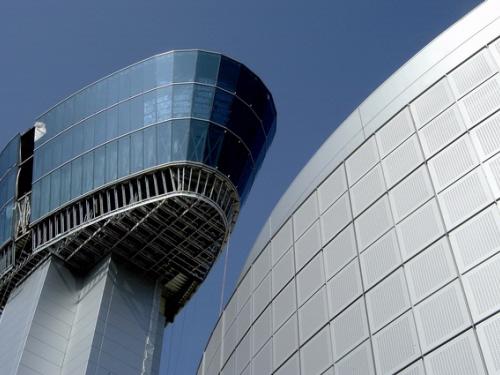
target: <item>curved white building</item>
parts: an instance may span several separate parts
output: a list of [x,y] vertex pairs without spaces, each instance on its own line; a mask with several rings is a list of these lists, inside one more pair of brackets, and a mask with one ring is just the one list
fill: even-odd
[[498,204],[500,186],[500,1],[492,0],[482,4],[443,33],[403,66],[358,107],[334,132],[300,173],[275,208],[256,241],[235,291],[213,332],[199,366],[199,375],[334,374],[404,374],[451,375],[500,374],[500,213]]

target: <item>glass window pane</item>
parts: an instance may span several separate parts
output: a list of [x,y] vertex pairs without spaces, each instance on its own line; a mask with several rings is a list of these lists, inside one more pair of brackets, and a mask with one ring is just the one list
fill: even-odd
[[106,167],[105,162],[105,146],[102,146],[94,150],[94,188],[96,189],[101,186],[105,184],[105,171]]
[[84,129],[82,125],[83,124],[79,124],[74,127],[72,133],[72,153],[74,156],[79,155],[84,152]]
[[82,194],[84,194],[93,190],[93,180],[94,182],[93,176],[94,170],[93,172],[94,167],[93,163],[94,161],[94,157],[92,152],[88,153],[83,156],[83,165],[82,188]]
[[34,183],[32,189],[31,210],[31,221],[33,221],[39,218],[40,214],[41,194],[40,195],[41,189],[41,183]]
[[102,144],[106,141],[106,132],[105,113],[100,113],[94,117],[94,146],[98,146]]
[[172,160],[175,161],[187,160],[188,143],[189,137],[189,132],[190,124],[189,120],[175,120],[172,124]]
[[120,79],[119,72],[118,74],[114,74],[107,79],[108,80],[107,91],[107,97],[106,102],[108,107],[112,105],[117,103],[119,101],[120,85]]
[[63,149],[64,151],[65,157],[70,150],[64,148],[67,144],[68,132],[66,132],[61,134],[51,141],[48,145],[51,150],[52,157],[49,166],[48,164],[46,172],[48,172],[61,164],[61,162],[63,159]]
[[214,122],[221,125],[225,125],[229,123],[231,114],[231,110],[233,103],[235,99],[233,95],[230,94],[219,89],[216,89],[212,112],[211,119]]
[[206,141],[206,145],[204,155],[204,163],[211,166],[216,167],[218,166],[218,163],[220,152],[224,138],[225,130],[219,126],[214,125],[210,124],[208,133]]
[[65,101],[63,105],[64,107],[64,122],[66,126],[67,127],[74,124],[75,120],[74,111],[74,97],[72,96]]
[[206,119],[210,119],[215,90],[215,88],[213,87],[199,85],[195,85],[194,87],[192,116],[196,118]]
[[155,123],[156,123],[157,119],[156,108],[156,92],[153,91],[144,95],[144,104],[143,117],[144,117],[143,121],[144,125],[149,125]]
[[106,145],[106,182],[115,181],[118,177],[118,141],[112,141]]
[[40,216],[42,216],[49,212],[50,194],[50,175],[48,175],[41,180],[41,197],[40,212]]
[[144,129],[144,169],[149,168],[157,165],[156,156],[157,155],[156,148],[157,141],[156,126],[152,126]]
[[116,138],[118,135],[118,107],[114,106],[116,107],[111,108],[106,111],[106,140],[110,140]]
[[118,140],[118,178],[124,177],[130,174],[130,136],[126,136]]
[[158,141],[157,150],[157,156],[158,164],[162,164],[167,163],[171,161],[171,130],[172,132],[171,122],[165,122],[157,126],[157,137]]
[[188,117],[191,115],[191,109],[193,93],[193,84],[187,85],[175,85],[173,89],[173,118],[177,118]]
[[131,96],[133,96],[143,92],[144,80],[144,65],[140,63],[128,68],[130,69],[131,85]]
[[236,89],[240,71],[240,64],[222,55],[221,59],[220,66],[218,74],[217,86],[218,86],[232,92],[236,92]]
[[134,173],[142,170],[144,163],[144,153],[143,149],[144,147],[143,134],[142,130],[132,134],[131,137],[131,172]]
[[107,86],[107,80],[101,80],[95,84],[95,91],[96,111],[103,110],[106,106]]
[[71,177],[71,163],[66,163],[61,169],[61,182],[60,201],[60,205],[62,205],[70,201],[71,185],[72,180]]
[[202,83],[215,84],[217,80],[217,76],[220,62],[220,55],[215,54],[201,51],[198,53],[198,57],[196,71],[196,77],[195,81]]
[[90,119],[81,124],[82,127],[83,125],[84,133],[84,151],[88,151],[94,147],[94,122]]
[[189,139],[188,160],[197,161],[203,161],[204,157],[205,147],[208,130],[208,123],[203,121],[191,120]]
[[131,99],[130,110],[131,131],[134,130],[142,128],[144,124],[144,110],[143,97],[142,95]]
[[165,121],[172,118],[172,86],[170,86],[165,88],[161,88],[156,91],[157,97],[157,122]]
[[155,87],[156,87],[156,64],[154,58],[151,58],[141,63],[143,66],[143,72],[144,76],[143,81],[143,91],[147,91]]
[[131,127],[130,126],[130,101],[125,101],[127,102],[120,103],[118,107],[118,133],[119,135],[123,135],[129,132],[130,132]]
[[172,82],[173,72],[173,53],[169,53],[156,57],[156,80],[158,86],[168,84]]
[[132,95],[131,94],[130,71],[129,73],[130,68],[127,69],[118,73],[120,83],[119,96],[120,101],[128,98]]
[[71,166],[71,199],[78,197],[82,194],[82,174],[83,170],[82,165],[82,156],[72,161]]
[[174,82],[193,82],[195,77],[197,55],[197,51],[180,51],[174,53]]

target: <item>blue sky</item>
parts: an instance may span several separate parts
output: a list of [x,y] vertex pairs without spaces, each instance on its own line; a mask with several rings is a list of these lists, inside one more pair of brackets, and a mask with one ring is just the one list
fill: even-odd
[[[230,241],[225,299],[230,296],[242,266],[257,234],[279,198],[301,168],[325,139],[354,108],[393,72],[434,37],[476,5],[479,0],[371,0],[349,1],[323,0],[307,1],[291,0],[136,0],[88,0],[84,1],[30,0],[4,1],[0,2],[0,149],[14,135],[29,128],[36,117],[58,101],[85,85],[120,68],[157,53],[177,48],[200,48],[224,53],[246,64],[263,79],[273,94],[278,111],[278,131]],[[194,374],[201,354],[218,315],[222,283],[223,264],[221,258],[197,294],[165,332],[161,375]]]

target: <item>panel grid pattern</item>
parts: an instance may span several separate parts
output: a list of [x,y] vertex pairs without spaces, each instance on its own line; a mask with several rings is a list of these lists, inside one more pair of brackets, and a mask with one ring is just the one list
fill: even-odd
[[[271,240],[272,266],[269,245],[250,267],[261,281],[270,266],[272,275],[287,263],[286,277],[272,278],[271,306],[273,313],[265,338],[255,337],[262,329],[265,306],[259,305],[258,316],[254,316],[254,349],[260,349],[268,339],[274,361],[268,373],[319,374],[332,366],[336,375],[355,373],[370,374],[485,374],[488,367],[494,374],[500,373],[499,344],[494,334],[500,332],[500,294],[494,285],[500,285],[500,211],[497,201],[500,195],[500,163],[493,165],[500,156],[500,79],[489,47],[480,51],[452,70],[402,109],[333,169],[332,173],[307,197],[282,228]],[[263,354],[252,352],[252,374],[266,375],[256,361]]]

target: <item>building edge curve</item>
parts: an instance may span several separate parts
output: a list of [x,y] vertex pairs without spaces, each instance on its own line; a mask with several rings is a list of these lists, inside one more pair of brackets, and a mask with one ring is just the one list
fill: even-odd
[[[500,282],[500,273],[494,270],[500,263],[500,216],[497,204],[500,185],[499,158],[500,142],[492,140],[500,134],[499,112],[500,104],[500,1],[488,1],[478,6],[427,45],[380,86],[336,129],[302,170],[277,204],[256,240],[233,293],[210,338],[200,363],[198,374],[207,375],[222,373],[337,374],[355,368],[365,374],[403,373],[408,374],[439,373],[443,371],[459,374],[498,372],[492,336],[500,334],[500,295],[482,297],[480,293],[492,293],[491,285]],[[436,333],[440,314],[453,315],[454,323]],[[340,327],[350,324],[356,332],[355,343]],[[474,243],[480,240],[477,233],[484,238],[479,249],[474,250]],[[471,200],[460,206],[464,191]],[[388,295],[395,295],[399,300],[393,303]],[[434,280],[429,269],[439,274]]]

